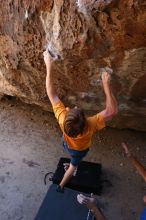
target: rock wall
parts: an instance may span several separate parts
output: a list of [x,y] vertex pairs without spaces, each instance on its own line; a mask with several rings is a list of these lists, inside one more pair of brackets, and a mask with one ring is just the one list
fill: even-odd
[[53,69],[54,82],[59,95],[66,105],[78,105],[85,109],[87,113],[94,113],[103,109],[105,97],[102,89],[100,76],[99,72],[101,67],[107,66],[113,69],[112,83],[113,89],[117,97],[119,104],[119,113],[115,119],[110,122],[109,126],[120,128],[128,128],[146,131],[146,4],[145,0],[48,0],[6,0],[8,1],[1,0],[0,21],[0,92],[1,96],[5,95],[15,96],[28,103],[36,104],[51,112],[51,106],[47,97],[45,89],[45,76],[46,76],[42,53],[47,45],[55,53],[60,55],[62,59],[55,62]]

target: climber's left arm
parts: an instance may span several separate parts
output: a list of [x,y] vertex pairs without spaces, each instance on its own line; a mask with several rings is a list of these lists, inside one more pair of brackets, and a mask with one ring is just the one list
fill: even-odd
[[59,100],[60,101],[58,96],[55,90],[52,79],[52,75],[51,71],[52,69],[52,65],[54,61],[54,60],[50,55],[47,50],[43,53],[44,57],[44,61],[46,66],[47,75],[46,76],[46,86],[47,94],[52,105],[56,104]]

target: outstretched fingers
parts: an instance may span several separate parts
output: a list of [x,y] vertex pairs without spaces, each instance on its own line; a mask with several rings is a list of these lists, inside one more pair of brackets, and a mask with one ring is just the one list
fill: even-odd
[[130,153],[127,145],[126,145],[123,141],[122,146],[127,157],[131,156],[131,153]]

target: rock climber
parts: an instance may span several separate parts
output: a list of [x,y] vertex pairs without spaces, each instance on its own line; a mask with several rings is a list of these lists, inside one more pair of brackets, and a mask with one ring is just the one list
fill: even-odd
[[69,181],[81,160],[85,157],[88,152],[91,145],[91,140],[94,133],[104,128],[105,126],[105,122],[110,119],[117,114],[117,102],[111,88],[110,83],[110,74],[104,70],[101,77],[102,81],[103,88],[106,98],[106,102],[105,109],[98,113],[92,116],[87,117],[82,109],[78,107],[70,108],[65,106],[59,98],[55,90],[52,79],[52,65],[54,61],[54,58],[48,50],[46,50],[43,55],[44,55],[44,63],[45,61],[47,75],[46,76],[46,86],[47,94],[52,105],[55,116],[58,122],[63,133],[63,145],[65,150],[67,151],[71,158],[70,164],[66,169],[66,171],[57,189],[58,192],[63,192],[65,184]]

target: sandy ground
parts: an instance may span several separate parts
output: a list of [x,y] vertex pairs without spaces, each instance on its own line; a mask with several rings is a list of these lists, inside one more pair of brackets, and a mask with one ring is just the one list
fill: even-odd
[[[53,115],[43,111],[37,107],[23,104],[15,100],[4,100],[0,102],[0,202],[0,220],[33,220],[50,185],[45,186],[43,182],[44,174],[49,171],[55,171],[56,166],[60,157],[62,156],[66,156],[63,152],[60,142],[61,133]],[[143,196],[146,191],[146,185],[143,180],[135,171],[123,153],[121,147],[121,142],[124,141],[128,143],[132,152],[136,155],[142,163],[146,166],[146,133],[125,130],[106,129],[95,135],[92,147],[88,155],[84,160],[102,163],[104,175],[104,179],[107,180],[104,186],[103,194],[98,199],[102,206],[104,212],[108,219],[109,220],[137,220],[144,206],[142,199]]]

